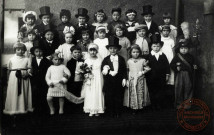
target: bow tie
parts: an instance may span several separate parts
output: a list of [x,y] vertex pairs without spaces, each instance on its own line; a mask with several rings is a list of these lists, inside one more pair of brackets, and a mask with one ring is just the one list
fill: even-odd
[[118,60],[118,56],[116,54],[115,56],[111,55],[110,58],[111,62],[117,62]]

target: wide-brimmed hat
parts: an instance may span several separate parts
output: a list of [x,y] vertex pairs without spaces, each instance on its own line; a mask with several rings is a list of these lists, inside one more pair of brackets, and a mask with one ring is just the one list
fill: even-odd
[[146,5],[144,6],[143,7],[143,13],[140,15],[144,15],[142,16],[147,15],[149,14],[154,15],[156,13],[153,13],[152,8],[152,6],[150,5]]
[[36,12],[32,11],[27,11],[23,16],[23,22],[26,23],[26,17],[30,15],[33,17],[34,15],[35,19],[36,20],[37,20],[37,16]]
[[127,16],[130,14],[138,15],[137,14],[137,12],[136,11],[132,9],[128,9],[125,13],[126,17]]
[[61,9],[60,15],[60,19],[62,16],[67,16],[70,21],[71,18],[71,14],[69,10],[65,9]]
[[39,18],[41,19],[43,15],[50,15],[51,18],[53,15],[50,11],[50,7],[48,6],[44,6],[40,8],[40,13]]
[[136,32],[138,30],[144,29],[148,31],[148,29],[147,25],[143,24],[138,24],[140,25],[136,25],[135,28]]
[[110,46],[111,47],[115,47],[119,49],[117,50],[120,50],[122,46],[120,45],[119,44],[119,38],[115,37],[116,36],[112,36],[108,38],[109,43],[106,47],[108,50]]
[[79,16],[83,16],[87,18],[88,19],[89,19],[88,12],[88,10],[84,8],[80,8],[79,7],[78,12],[75,16],[77,19]]
[[151,43],[154,44],[160,43],[160,44],[162,47],[164,43],[165,42],[161,41],[161,37],[160,34],[153,34],[151,37]]

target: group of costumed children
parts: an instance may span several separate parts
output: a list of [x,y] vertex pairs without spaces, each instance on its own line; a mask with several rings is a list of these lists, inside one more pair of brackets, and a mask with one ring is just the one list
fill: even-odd
[[[189,52],[192,46],[190,35],[188,33],[188,22],[180,24],[184,34],[177,38],[177,28],[171,24],[171,17],[170,13],[163,13],[163,24],[159,26],[152,20],[154,14],[150,5],[143,6],[143,15],[144,20],[141,24],[136,21],[137,13],[134,9],[129,9],[125,13],[127,19],[126,23],[120,20],[121,14],[121,8],[112,8],[112,22],[106,23],[107,16],[102,9],[97,11],[94,15],[94,23],[89,24],[88,10],[84,8],[79,8],[78,12],[75,16],[79,24],[73,25],[70,23],[71,15],[70,11],[65,9],[61,9],[60,16],[61,23],[56,27],[51,21],[53,15],[50,11],[50,7],[46,6],[40,8],[40,13],[41,24],[36,25],[37,15],[35,11],[27,11],[22,19],[25,23],[20,29],[18,33],[18,42],[14,44],[15,55],[9,60],[8,67],[8,84],[5,104],[4,113],[12,115],[26,113],[31,110],[40,115],[46,112],[53,116],[55,113],[64,114],[64,103],[71,110],[78,106],[70,105],[74,103],[80,104],[82,110],[90,116],[98,116],[104,112],[109,115],[119,117],[123,106],[130,108],[135,114],[137,109],[138,111],[150,106],[151,110],[156,110],[164,108],[167,97],[166,92],[167,86],[174,86],[175,100],[177,110],[181,102],[193,97],[192,80],[192,71],[197,68],[193,57]],[[56,106],[55,99],[57,99],[59,107]],[[81,102],[84,102],[82,107]]]

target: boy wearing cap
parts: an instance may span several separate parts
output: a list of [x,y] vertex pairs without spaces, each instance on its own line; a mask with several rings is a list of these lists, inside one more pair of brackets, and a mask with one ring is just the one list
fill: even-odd
[[31,80],[32,86],[32,91],[33,105],[35,108],[35,113],[40,115],[43,114],[48,113],[48,106],[46,102],[46,98],[47,94],[48,86],[45,80],[45,76],[48,68],[49,68],[51,64],[52,66],[52,62],[47,59],[43,54],[43,50],[42,48],[38,46],[35,46],[31,48],[31,54],[35,56],[35,57],[32,58],[32,64],[31,62],[32,68],[32,76]]
[[136,35],[135,26],[139,25],[138,21],[137,23],[136,21],[137,13],[136,11],[132,9],[128,9],[125,14],[127,19],[126,23],[125,23],[127,30],[127,35],[126,33],[127,38],[131,41],[129,42],[133,42],[136,38]]
[[71,14],[69,10],[63,9],[61,9],[60,16],[61,23],[57,26],[57,30],[59,35],[60,44],[66,43],[65,42],[63,31],[66,25],[67,26],[69,27],[73,25],[69,22],[71,18]]
[[175,80],[175,101],[176,109],[179,109],[180,104],[185,100],[190,99],[193,97],[192,81],[193,77],[192,79],[193,71],[198,68],[197,67],[194,63],[194,59],[192,55],[190,54],[189,53],[189,42],[187,41],[183,41],[185,42],[179,42],[179,54],[178,52],[173,59],[170,65],[173,70],[174,70],[176,75]]
[[161,36],[158,34],[156,34],[151,37],[152,47],[151,45],[152,50],[148,57],[149,65],[149,66],[151,69],[151,70],[147,75],[148,81],[148,85],[150,96],[151,101],[152,109],[159,109],[163,108],[164,104],[163,99],[164,101],[165,96],[166,82],[168,81],[170,74],[170,68],[169,63],[165,54],[161,51],[161,47],[163,46],[163,42],[161,40]]
[[134,44],[140,45],[139,46],[143,54],[141,55],[145,56],[149,54],[149,51],[151,47],[151,42],[150,38],[147,37],[147,33],[148,29],[146,25],[144,24],[140,24],[135,26],[135,30],[137,34],[137,38],[133,41],[133,45]]
[[122,104],[124,93],[124,88],[126,84],[127,74],[126,64],[124,59],[122,56],[118,55],[118,51],[121,49],[121,45],[119,45],[119,39],[116,37],[110,37],[109,40],[109,45],[108,45],[105,47],[109,50],[110,54],[109,56],[105,57],[102,63],[101,69],[104,76],[104,85],[103,90],[105,94],[106,112],[118,118],[121,113]]
[[169,25],[170,27],[170,32],[169,36],[175,41],[173,42],[176,42],[177,32],[177,28],[173,25],[171,24],[171,20],[172,18],[170,13],[167,12],[163,14],[163,20],[164,24],[159,26],[160,31],[161,31],[163,26],[165,25]]
[[153,15],[155,15],[155,13],[153,13],[152,8],[152,6],[150,5],[145,5],[147,6],[143,6],[143,13],[140,15],[142,15],[144,19],[143,24],[146,24],[148,29],[148,37],[150,37],[155,34],[159,34],[159,30],[158,26],[152,19]]
[[[91,25],[87,23],[89,21],[88,10],[84,8],[80,8],[79,7],[78,12],[75,16],[77,18],[78,22],[78,25],[77,23],[75,27],[76,31],[76,37],[75,39],[77,43],[79,39],[80,40],[82,36],[81,33],[82,29],[85,29],[83,28],[90,30],[92,34],[93,32],[94,34],[95,29],[96,28]],[[93,34],[91,38],[94,39]]]
[[121,16],[121,8],[113,8],[111,14],[112,12],[112,18],[113,20],[108,24],[109,36],[114,36],[115,34],[115,26],[118,24],[122,25],[124,28],[126,27],[124,22],[120,20]]
[[50,7],[46,6],[44,6],[40,8],[40,13],[39,18],[41,19],[42,23],[36,26],[35,25],[35,29],[38,36],[39,35],[40,38],[42,38],[42,36],[44,33],[43,34],[44,30],[47,30],[45,29],[49,28],[53,30],[57,29],[55,28],[57,27],[50,22],[52,17],[53,17],[53,15],[50,11]]

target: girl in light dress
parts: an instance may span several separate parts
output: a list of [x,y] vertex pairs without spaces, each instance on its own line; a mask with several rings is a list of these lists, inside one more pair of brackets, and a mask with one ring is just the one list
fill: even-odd
[[150,101],[148,89],[146,80],[145,75],[147,72],[151,70],[149,66],[147,65],[148,63],[145,59],[141,57],[142,52],[141,51],[140,47],[137,45],[133,45],[130,50],[130,58],[127,62],[128,74],[128,80],[127,84],[128,86],[128,90],[125,91],[124,104],[125,106],[129,107],[133,110],[133,114],[135,114],[136,110],[142,109],[144,107],[150,105]]
[[81,96],[84,97],[85,97],[83,110],[84,110],[85,113],[89,113],[89,116],[94,116],[92,115],[99,116],[99,114],[104,113],[104,96],[102,91],[103,87],[103,76],[101,72],[101,67],[102,59],[99,57],[97,57],[98,49],[99,49],[97,44],[91,43],[88,48],[88,51],[90,56],[86,59],[84,63],[85,63],[89,66],[87,67],[91,67],[91,73],[89,73],[85,74],[85,77],[82,89]]
[[63,59],[59,58],[58,53],[57,55],[56,53],[52,55],[52,61],[54,65],[52,65],[48,68],[45,79],[49,87],[47,96],[47,100],[50,110],[50,115],[54,115],[55,113],[55,109],[53,103],[53,98],[58,97],[59,99],[59,114],[63,114],[64,112],[64,100],[65,94],[63,91],[63,89],[68,89],[66,88],[66,84],[68,80],[68,79],[71,75],[69,70],[65,65],[61,64]]
[[30,60],[26,57],[24,55],[25,51],[27,50],[25,45],[22,43],[17,43],[14,45],[14,49],[16,54],[9,60],[8,67],[8,75],[9,77],[7,91],[5,104],[4,113],[10,115],[27,113],[29,111],[33,111],[32,102],[32,96],[31,85],[29,77],[31,74],[31,65]]
[[54,50],[56,51],[54,52],[58,54],[60,58],[63,58],[63,64],[66,65],[67,65],[67,63],[71,58],[72,56],[70,50],[71,47],[75,45],[73,44],[72,44],[74,33],[75,35],[75,30],[71,25],[70,27],[66,26],[65,27],[63,33],[64,33],[65,39],[65,43],[59,46],[58,49]]

